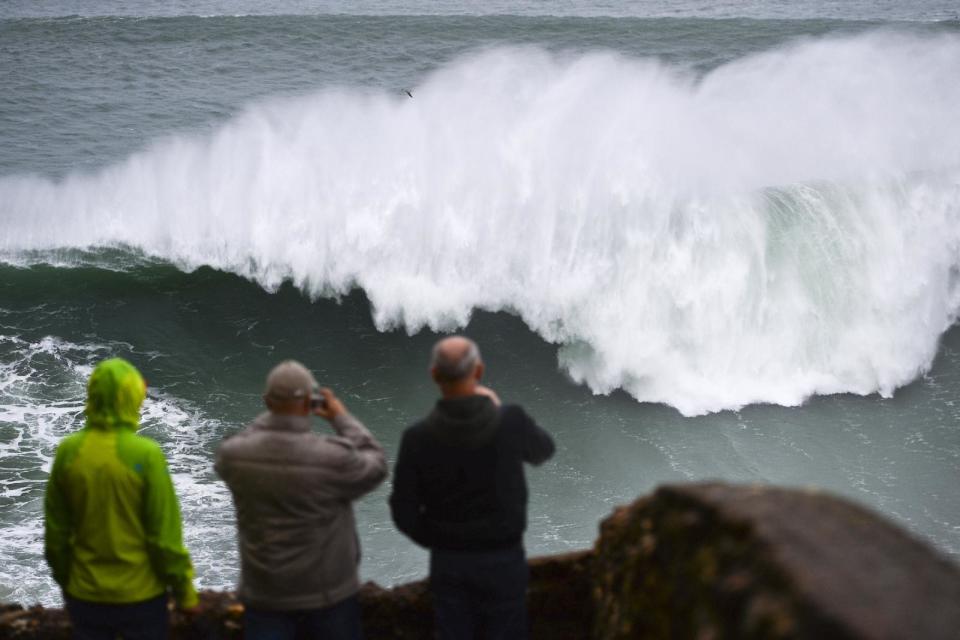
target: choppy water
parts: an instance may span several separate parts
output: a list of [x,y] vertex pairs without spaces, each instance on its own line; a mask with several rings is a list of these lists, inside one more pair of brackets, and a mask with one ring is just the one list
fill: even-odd
[[[424,371],[433,331],[465,327],[484,347],[492,385],[508,400],[522,402],[558,437],[557,459],[533,473],[529,549],[535,554],[588,546],[602,514],[663,482],[711,478],[822,486],[878,508],[954,557],[960,552],[958,389],[958,268],[960,264],[960,27],[949,3],[628,3],[488,5],[483,16],[465,3],[237,3],[6,3],[0,7],[0,559],[0,600],[57,601],[42,560],[42,489],[57,439],[81,424],[85,379],[98,359],[121,354],[141,366],[153,389],[143,422],[170,457],[202,586],[229,587],[237,574],[229,498],[209,466],[215,445],[257,412],[263,375],[278,359],[297,356],[339,392],[394,453],[402,428],[428,409],[434,395]],[[425,557],[392,529],[382,489],[359,504],[365,577],[391,584],[423,575]]]

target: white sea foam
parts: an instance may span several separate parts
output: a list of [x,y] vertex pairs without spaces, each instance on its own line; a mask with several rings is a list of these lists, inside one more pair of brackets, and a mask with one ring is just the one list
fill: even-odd
[[379,327],[452,329],[468,321],[472,309],[512,310],[545,338],[561,344],[561,366],[600,394],[622,387],[641,401],[665,402],[690,415],[761,402],[795,405],[812,393],[891,393],[930,366],[940,336],[957,315],[960,232],[960,38],[950,35],[922,37],[882,32],[855,37],[813,40],[727,64],[700,78],[663,64],[602,53],[566,58],[534,49],[497,49],[460,60],[433,73],[409,98],[344,88],[253,106],[211,136],[170,138],[94,174],[76,174],[56,183],[36,175],[0,178],[0,216],[6,223],[0,251],[12,261],[30,251],[121,245],[192,268],[206,264],[250,277],[271,289],[287,278],[314,295],[329,295],[360,286],[369,294]]
[[[236,554],[224,551],[231,548],[230,540],[234,521],[231,498],[228,489],[215,475],[212,462],[214,445],[222,439],[225,427],[220,420],[210,417],[183,400],[157,391],[145,403],[141,418],[141,434],[160,440],[168,459],[171,475],[180,504],[184,525],[184,537],[202,588],[232,589],[238,572],[238,560]],[[226,544],[224,532],[229,532]]]

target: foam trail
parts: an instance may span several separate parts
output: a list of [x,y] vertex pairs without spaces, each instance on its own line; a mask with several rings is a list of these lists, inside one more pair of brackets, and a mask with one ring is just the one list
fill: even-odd
[[571,58],[532,49],[497,49],[458,61],[434,73],[408,97],[335,88],[297,99],[255,105],[209,138],[180,137],[162,141],[114,166],[55,182],[33,175],[0,178],[1,253],[13,261],[30,251],[125,245],[190,268],[205,264],[251,277],[271,289],[287,278],[315,295],[328,295],[360,285],[370,297],[378,326],[452,328],[466,323],[473,308],[514,311],[545,338],[562,344],[561,365],[601,394],[622,387],[641,400],[667,403],[690,415],[764,401],[794,406],[813,393],[891,393],[930,366],[940,336],[956,316],[960,202],[960,81],[960,37],[881,33],[809,41],[730,63],[699,79],[653,61],[600,53]]

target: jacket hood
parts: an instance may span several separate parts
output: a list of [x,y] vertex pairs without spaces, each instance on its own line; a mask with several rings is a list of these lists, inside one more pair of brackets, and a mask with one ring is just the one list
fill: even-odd
[[499,426],[499,409],[488,396],[475,395],[456,398],[442,399],[438,400],[433,411],[426,419],[427,431],[440,442],[447,445],[468,448],[476,448],[490,441]]
[[139,371],[125,359],[113,358],[104,361],[97,365],[88,382],[88,394],[85,411],[88,426],[105,429],[115,429],[120,427],[137,428],[139,421],[139,409],[146,395],[146,385]]

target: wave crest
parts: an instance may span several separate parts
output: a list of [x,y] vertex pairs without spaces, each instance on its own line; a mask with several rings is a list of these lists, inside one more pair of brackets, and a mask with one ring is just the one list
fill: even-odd
[[302,98],[258,104],[208,138],[185,137],[166,139],[116,165],[56,182],[37,176],[0,177],[0,213],[8,230],[0,245],[6,258],[68,247],[128,246],[190,269],[204,264],[253,278],[269,289],[288,279],[316,296],[365,289],[379,327],[452,329],[467,322],[473,309],[512,310],[546,339],[562,344],[561,366],[599,393],[622,387],[641,401],[665,402],[690,415],[768,401],[792,406],[814,393],[891,393],[930,366],[940,334],[953,323],[958,307],[960,187],[960,83],[960,38],[948,35],[931,39],[880,32],[858,37],[810,41],[727,64],[701,78],[663,64],[602,53],[570,57],[528,48],[495,49],[456,61],[433,74],[408,97],[345,88],[324,90]]

